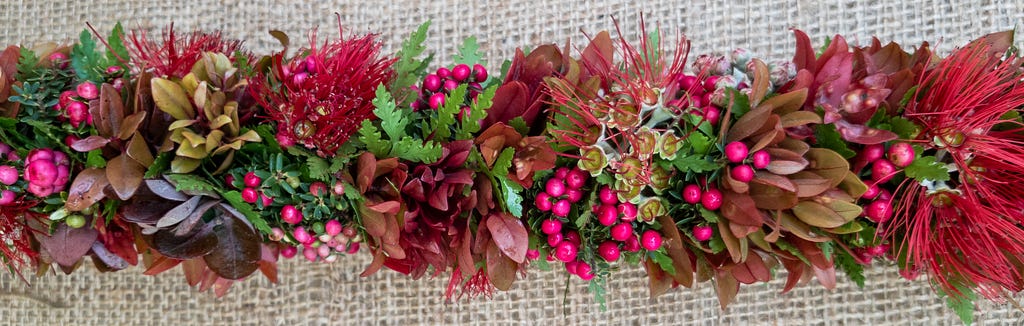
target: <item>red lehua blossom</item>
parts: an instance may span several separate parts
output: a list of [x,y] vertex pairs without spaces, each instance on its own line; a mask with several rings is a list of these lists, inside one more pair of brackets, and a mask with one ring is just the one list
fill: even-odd
[[36,202],[19,199],[10,205],[0,207],[0,257],[6,267],[20,277],[22,268],[28,265],[36,265],[39,253],[33,249],[32,240],[32,233],[39,231],[28,225],[27,220],[40,218],[39,214],[29,210],[36,206]]
[[317,46],[316,29],[310,33],[310,48],[299,52],[306,54],[286,61],[282,52],[274,55],[270,75],[262,74],[254,78],[249,89],[251,93],[265,110],[269,120],[277,124],[277,138],[282,145],[299,144],[317,151],[318,155],[326,157],[333,156],[338,148],[358,129],[364,120],[374,118],[372,101],[378,86],[390,82],[395,74],[392,68],[395,59],[380,55],[381,44],[373,34],[352,38],[342,38]]
[[238,51],[242,51],[242,55],[250,56],[242,47],[243,41],[225,38],[219,31],[208,33],[196,30],[183,36],[176,34],[172,25],[163,32],[163,39],[149,39],[145,30],[136,30],[131,33],[126,43],[135,64],[143,69],[151,69],[155,76],[164,76],[180,78],[188,74],[196,62],[200,60],[203,54],[207,52],[224,53],[230,57]]
[[985,296],[995,299],[1004,289],[1016,292],[1024,289],[1024,276],[1018,266],[1024,251],[1024,213],[1019,206],[1024,200],[1024,188],[1019,187],[1024,177],[1024,125],[1011,115],[1024,105],[1024,84],[1021,80],[1020,61],[1017,57],[1001,58],[1001,51],[984,42],[975,42],[951,55],[923,75],[919,90],[907,105],[905,115],[923,128],[917,142],[936,152],[935,156],[942,162],[951,163],[952,179],[947,182],[928,182],[916,183],[909,179],[902,187],[905,195],[897,199],[895,216],[891,221],[882,225],[883,234],[903,244],[901,250],[907,256],[907,268],[925,268],[947,294],[961,294],[959,288],[977,288]]

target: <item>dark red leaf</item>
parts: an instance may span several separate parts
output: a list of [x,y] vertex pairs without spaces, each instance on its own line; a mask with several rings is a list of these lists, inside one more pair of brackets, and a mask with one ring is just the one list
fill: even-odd
[[503,254],[496,244],[491,243],[487,249],[486,253],[488,278],[494,286],[500,290],[505,291],[510,289],[516,278],[517,264]]
[[153,234],[151,238],[151,246],[161,254],[170,258],[186,260],[206,255],[212,251],[218,246],[218,236],[214,231],[214,224],[206,224],[196,228],[191,232],[184,236],[179,236],[175,235],[174,231],[169,229],[162,229]]
[[132,197],[142,182],[146,168],[134,160],[129,158],[127,154],[122,154],[107,162],[106,175],[112,188],[121,200],[127,200]]
[[72,228],[61,222],[51,236],[37,234],[37,239],[44,250],[48,252],[55,262],[62,266],[68,267],[76,264],[85,254],[89,252],[93,244],[96,240],[99,234],[96,230],[90,227]]
[[87,152],[98,149],[103,147],[109,143],[108,139],[100,136],[93,135],[76,141],[71,144],[71,148],[79,152]]
[[92,251],[96,258],[104,263],[108,267],[115,270],[119,270],[124,269],[130,266],[129,262],[108,250],[101,241],[95,241],[91,247]]
[[81,211],[105,198],[104,190],[109,183],[106,177],[105,170],[90,168],[82,171],[76,177],[68,191],[68,198],[65,204],[65,208],[74,212]]
[[221,215],[214,220],[214,233],[219,241],[213,251],[203,257],[208,267],[222,278],[234,280],[242,279],[256,271],[261,257],[260,237],[253,228],[231,216]]
[[501,251],[513,261],[517,263],[524,263],[529,243],[528,233],[522,222],[517,218],[507,213],[498,213],[489,216],[486,221],[489,230],[492,237],[493,241]]

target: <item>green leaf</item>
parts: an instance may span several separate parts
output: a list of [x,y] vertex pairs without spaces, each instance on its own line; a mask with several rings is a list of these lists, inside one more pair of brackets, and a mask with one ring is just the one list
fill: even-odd
[[708,137],[702,134],[698,133],[692,133],[685,139],[685,143],[689,145],[693,152],[697,154],[707,154],[710,150],[714,142]]
[[526,135],[529,131],[529,127],[526,123],[523,117],[519,116],[509,121],[509,126],[513,127],[518,133]]
[[239,191],[230,191],[221,193],[221,195],[231,206],[244,215],[249,222],[252,223],[255,228],[264,234],[272,234],[272,230],[267,221],[262,218],[259,213],[254,211],[252,205],[245,203]]
[[689,172],[698,173],[713,171],[718,169],[719,165],[713,162],[708,161],[701,155],[679,155],[676,159],[672,161],[673,164],[680,172],[685,173]]
[[856,152],[848,148],[847,144],[843,139],[833,124],[819,124],[815,126],[815,137],[819,146],[820,147],[830,149],[836,152],[845,158],[849,159],[855,156]]
[[101,168],[101,169],[106,167],[106,160],[102,156],[102,150],[98,149],[97,150],[89,151],[87,154],[86,167],[91,168]]
[[481,63],[483,55],[479,50],[479,45],[477,42],[476,37],[471,36],[464,39],[462,46],[458,49],[458,54],[454,56],[454,62],[457,64],[466,64],[470,66]]
[[856,262],[856,261],[846,250],[839,250],[835,257],[835,262],[846,274],[849,278],[857,284],[859,288],[864,288],[866,279],[864,275],[864,269],[862,265]]
[[479,121],[486,118],[488,109],[492,106],[492,100],[495,95],[498,85],[494,85],[485,89],[483,93],[478,94],[475,100],[470,106],[470,113],[464,116],[457,134],[457,139],[472,139],[474,134],[480,131],[481,126]]
[[451,132],[450,128],[455,125],[457,114],[461,111],[461,107],[468,90],[468,84],[462,84],[451,92],[446,98],[445,104],[437,110],[437,116],[433,121],[432,130],[435,134],[437,139],[449,139]]
[[505,176],[509,173],[509,169],[511,168],[515,152],[514,148],[511,147],[507,147],[500,153],[498,157],[495,161],[492,171],[492,175],[497,176]]
[[177,191],[189,191],[212,192],[220,192],[218,188],[199,176],[191,174],[166,174],[167,179],[174,183]]
[[599,277],[591,280],[588,286],[588,289],[594,297],[595,301],[599,303],[601,311],[606,311],[606,297],[605,281],[603,277]]
[[40,60],[35,52],[29,48],[23,46],[20,50],[20,56],[18,62],[17,69],[19,74],[18,79],[23,81],[38,75],[37,71],[37,64]]
[[314,179],[322,181],[329,181],[333,171],[330,171],[330,163],[326,160],[322,158],[316,157],[307,157],[306,162],[309,169],[309,176]]
[[751,110],[748,96],[740,92],[736,89],[730,88],[726,88],[726,97],[727,103],[730,103],[731,107],[730,111],[735,117],[733,118],[737,119]]
[[506,209],[515,217],[523,217],[522,197],[519,192],[523,191],[522,186],[503,175],[496,177],[501,186],[502,194]]
[[892,131],[898,135],[902,139],[915,139],[920,132],[920,128],[914,123],[907,119],[900,117],[893,117],[890,121],[891,132]]
[[424,142],[418,139],[415,139],[409,136],[407,136],[397,141],[393,141],[391,151],[386,157],[397,157],[401,159],[417,162],[428,163],[433,163],[440,159],[443,153],[443,149],[437,142],[431,141]]
[[709,223],[718,223],[719,219],[718,214],[713,211],[709,210],[705,208],[701,205],[702,206],[699,206],[701,216]]
[[779,248],[795,256],[807,265],[811,265],[811,263],[806,257],[798,248],[783,239],[778,239],[774,244]]
[[80,32],[79,43],[72,48],[71,58],[71,65],[77,76],[80,80],[97,81],[102,81],[102,76],[97,68],[102,57],[97,51],[96,43],[88,29]]
[[649,251],[648,256],[651,260],[658,264],[660,268],[666,272],[671,275],[675,275],[676,271],[672,261],[671,257],[665,254],[660,251]]
[[158,154],[153,163],[147,170],[144,176],[147,179],[159,177],[161,175],[170,168],[170,164],[174,157],[175,156],[173,152],[164,152],[159,154]]
[[901,99],[898,106],[902,108],[905,107],[916,94],[919,87],[919,85],[915,85],[907,90],[907,91]]
[[390,153],[391,144],[388,142],[382,139],[379,129],[368,119],[362,121],[362,125],[359,131],[359,135],[358,140],[364,144],[368,151],[379,157],[384,157]]
[[916,159],[908,166],[904,170],[906,176],[914,179],[920,182],[925,180],[936,181],[946,181],[950,180],[949,171],[943,163],[937,162],[935,156],[924,156]]
[[947,304],[961,320],[965,325],[969,325],[973,323],[976,295],[971,289],[961,285],[956,285],[956,290],[960,292],[960,295],[952,295],[945,293],[940,286],[938,291],[941,296],[945,296]]
[[712,251],[712,253],[719,253],[726,249],[726,246],[723,239],[720,237],[713,237],[708,241],[708,245],[709,247]]
[[405,136],[405,129],[409,122],[407,118],[411,113],[411,109],[398,109],[391,95],[383,85],[379,85],[376,90],[376,95],[372,103],[375,106],[374,113],[381,121],[381,128],[390,139],[399,139]]
[[392,89],[400,90],[407,89],[419,81],[419,78],[428,66],[430,59],[422,60],[416,59],[423,53],[426,48],[424,44],[431,21],[426,21],[418,27],[416,31],[411,34],[408,39],[402,42],[402,48],[396,54],[397,60],[394,65],[396,78],[392,85]]
[[[820,248],[825,259],[830,261],[833,260],[834,243],[830,242],[821,242],[816,244]],[[824,232],[817,232],[821,230],[813,230],[817,234],[824,234]]]
[[113,64],[120,64],[122,61],[125,62],[130,59],[128,50],[123,42],[124,36],[124,32],[123,27],[120,22],[117,22],[111,32],[107,40],[109,47],[107,54],[107,61]]

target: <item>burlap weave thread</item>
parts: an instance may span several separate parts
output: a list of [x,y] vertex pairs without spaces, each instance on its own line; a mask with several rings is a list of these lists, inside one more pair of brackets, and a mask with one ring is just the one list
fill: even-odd
[[[294,261],[281,263],[281,284],[273,285],[260,276],[234,286],[222,300],[188,288],[179,270],[152,277],[142,275],[140,269],[102,275],[86,265],[73,275],[49,275],[33,280],[30,288],[8,273],[0,273],[0,323],[16,325],[189,325],[452,324],[564,324],[881,325],[956,325],[960,323],[924,281],[910,282],[901,279],[892,267],[876,266],[868,275],[867,285],[862,290],[842,276],[839,288],[828,292],[814,282],[782,296],[782,281],[743,287],[735,303],[722,312],[710,284],[675,291],[650,301],[642,268],[629,268],[616,272],[609,285],[608,310],[602,312],[579,279],[567,282],[564,273],[533,271],[510,292],[499,293],[491,300],[476,300],[445,304],[442,295],[447,278],[412,281],[396,273],[382,272],[365,279],[357,276],[369,259],[363,255],[345,258],[330,266]],[[679,30],[693,41],[692,53],[723,52],[741,46],[770,59],[788,59],[792,54],[791,26],[806,30],[816,42],[840,32],[854,43],[867,43],[872,35],[910,45],[929,39],[942,53],[981,34],[1024,26],[1024,1],[844,1],[840,0],[674,1],[450,1],[296,1],[280,0],[122,1],[4,0],[0,2],[0,44],[73,40],[89,21],[100,31],[108,31],[116,21],[155,32],[172,22],[180,29],[221,29],[228,36],[246,40],[250,49],[263,54],[280,48],[265,31],[277,28],[288,33],[296,44],[303,43],[308,27],[319,25],[323,36],[337,37],[336,11],[348,33],[378,32],[391,51],[425,19],[434,21],[426,45],[437,54],[437,63],[447,62],[465,36],[477,35],[492,67],[509,57],[517,46],[585,41],[584,33],[615,28],[610,17],[617,17],[627,38],[635,40],[640,12],[651,28],[657,22],[672,40]],[[1008,305],[983,304],[976,316],[979,325],[1024,324],[1024,313]]]

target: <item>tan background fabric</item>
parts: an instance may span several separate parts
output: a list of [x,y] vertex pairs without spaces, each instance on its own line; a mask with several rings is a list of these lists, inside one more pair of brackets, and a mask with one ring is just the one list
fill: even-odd
[[[602,313],[580,280],[566,281],[564,273],[534,271],[510,292],[496,294],[492,300],[465,300],[446,306],[442,297],[447,278],[413,281],[386,271],[365,279],[356,276],[368,262],[365,255],[343,259],[331,266],[294,261],[282,263],[281,284],[272,285],[260,276],[237,285],[222,300],[188,288],[178,270],[155,277],[142,276],[140,269],[101,275],[88,265],[72,276],[50,275],[34,280],[31,289],[6,272],[0,276],[0,324],[53,325],[190,324],[263,325],[376,324],[650,324],[799,325],[960,324],[924,281],[909,282],[899,278],[892,267],[876,266],[863,290],[841,277],[840,288],[828,292],[813,283],[781,296],[782,279],[766,285],[744,286],[735,304],[720,312],[711,284],[674,291],[653,301],[649,300],[642,269],[629,268],[615,273],[609,285],[608,310]],[[465,36],[477,35],[493,68],[518,46],[586,39],[580,30],[592,33],[613,27],[610,17],[617,17],[629,39],[635,39],[639,14],[644,12],[649,27],[658,22],[665,31],[684,31],[694,43],[693,53],[720,52],[746,46],[763,57],[782,60],[792,56],[791,26],[806,30],[818,45],[825,36],[842,33],[854,42],[867,43],[871,35],[912,45],[927,39],[944,51],[983,34],[1023,26],[1024,1],[843,1],[839,0],[731,1],[449,1],[355,1],[219,0],[154,2],[114,0],[86,1],[40,0],[0,0],[0,44],[73,40],[88,21],[104,33],[116,22],[157,31],[173,21],[179,29],[221,29],[230,36],[246,40],[256,53],[279,49],[266,30],[274,28],[288,32],[295,43],[302,43],[307,28],[317,25],[330,37],[337,36],[336,11],[348,32],[380,32],[389,49],[396,49],[400,41],[427,18],[434,22],[427,45],[444,64]],[[1011,306],[985,303],[976,315],[980,324],[1024,324],[1024,314]]]

